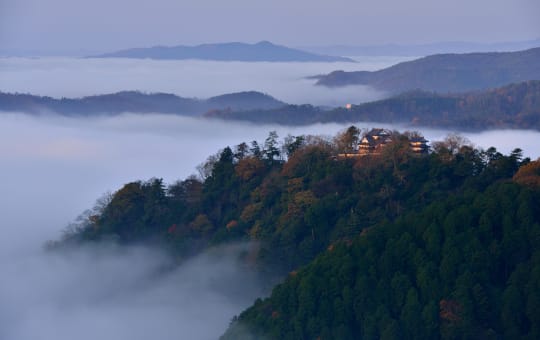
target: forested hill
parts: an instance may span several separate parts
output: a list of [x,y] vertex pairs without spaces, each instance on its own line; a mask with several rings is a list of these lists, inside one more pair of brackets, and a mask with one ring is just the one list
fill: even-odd
[[412,125],[432,127],[453,127],[463,129],[486,129],[509,128],[532,129],[540,130],[540,81],[530,81],[508,85],[503,87],[480,92],[472,92],[461,94],[447,95],[418,91],[409,92],[389,99],[354,106],[349,110],[342,108],[327,112],[319,119],[323,122],[331,122],[375,121],[391,123],[403,123]]
[[451,128],[462,130],[476,130],[509,128],[532,129],[540,130],[540,81],[527,81],[489,90],[455,94],[442,94],[420,91],[412,91],[383,100],[357,105],[353,105],[349,108],[324,109],[310,105],[289,105],[263,93],[252,91],[229,94],[213,97],[206,100],[180,97],[172,94],[158,93],[149,94],[133,91],[129,91],[79,98],[63,98],[59,99],[23,94],[0,93],[0,111],[15,111],[35,114],[53,112],[65,115],[79,116],[103,114],[118,114],[123,112],[176,114],[226,120],[235,120],[262,123],[290,125],[303,125],[334,122],[341,123],[367,122],[396,123],[412,126]]
[[419,138],[417,133],[389,132],[390,142],[375,154],[361,157],[342,156],[353,154],[364,132],[352,126],[331,139],[314,136],[288,136],[282,142],[273,131],[263,143],[253,142],[224,148],[199,167],[200,178],[191,177],[166,186],[160,179],[128,183],[111,195],[104,197],[67,229],[62,240],[50,246],[112,240],[125,244],[147,242],[161,244],[182,259],[212,246],[229,242],[248,241],[252,246],[242,256],[251,268],[267,275],[269,283],[290,273],[284,283],[275,288],[270,298],[259,301],[234,321],[224,339],[240,339],[240,332],[247,330],[266,339],[347,339],[388,337],[393,338],[516,338],[523,335],[538,339],[540,289],[540,162],[522,158],[520,149],[504,156],[495,149],[477,150],[460,136],[449,136],[445,141],[431,142],[432,153],[419,155],[412,151],[410,142]]
[[498,87],[510,83],[531,80],[540,80],[540,47],[523,51],[494,53],[439,54],[401,63],[384,69],[372,72],[366,71],[356,71],[352,72],[336,71],[326,75],[316,77],[318,85],[333,87],[351,85],[368,85],[378,89],[395,93],[419,89],[444,93],[449,92],[460,92]]
[[136,91],[124,91],[115,93],[77,98],[63,98],[59,99],[25,94],[13,94],[0,92],[0,111],[17,111],[31,113],[41,113],[52,112],[71,116],[103,114],[117,114],[125,112],[146,113],[163,113],[195,116],[202,114],[210,110],[224,109],[231,110],[237,110],[270,109],[284,106],[284,103],[268,95],[253,91],[234,93],[213,97],[206,100],[180,97],[172,94],[162,93],[144,93]]
[[378,101],[353,106],[349,109],[341,108],[330,110],[324,110],[308,105],[291,105],[269,110],[249,110],[238,112],[229,110],[208,112],[205,116],[212,118],[242,120],[254,122],[273,123],[296,125],[311,124],[321,122],[361,122],[400,123],[413,126],[420,126],[479,130],[503,128],[540,129],[540,81],[529,81],[509,85],[496,89],[458,94],[442,94],[420,91],[414,91]]
[[519,170],[514,181],[495,182],[483,190],[472,189],[431,204],[420,211],[404,213],[393,222],[384,222],[355,238],[352,243],[341,242],[329,247],[327,251],[301,270],[290,274],[284,283],[277,286],[269,298],[256,301],[254,305],[237,318],[222,339],[246,340],[252,339],[540,339],[540,190],[519,184],[529,170],[536,170],[536,185],[540,184],[540,164],[536,162]]

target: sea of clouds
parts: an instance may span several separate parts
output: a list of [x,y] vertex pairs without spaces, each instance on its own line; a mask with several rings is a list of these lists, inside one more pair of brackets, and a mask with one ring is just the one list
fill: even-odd
[[[141,339],[216,339],[225,329],[233,316],[251,304],[256,297],[263,293],[259,279],[237,260],[240,245],[209,251],[179,266],[158,249],[139,247],[119,248],[112,245],[88,246],[65,253],[46,253],[42,247],[47,240],[58,239],[66,225],[94,203],[105,192],[118,190],[124,183],[158,177],[169,183],[196,173],[196,166],[223,147],[256,140],[262,143],[270,131],[275,130],[281,136],[307,134],[331,136],[347,127],[339,124],[320,124],[303,127],[289,127],[227,122],[154,114],[127,114],[111,117],[70,118],[51,115],[36,116],[2,112],[0,120],[0,339],[33,340],[101,339],[106,340]],[[269,93],[285,101],[296,102],[325,103],[349,101],[347,96],[355,93],[356,102],[369,98],[359,88],[346,88],[343,92],[314,87],[302,77],[329,71],[340,66],[357,69],[358,65],[270,63],[240,65],[236,71],[234,63],[193,62],[171,62],[50,58],[40,59],[0,58],[0,90],[69,97],[136,89],[150,92],[161,91],[187,96],[206,97],[223,93],[253,89]],[[540,132],[508,130],[462,134],[480,147],[495,146],[505,154],[517,147],[523,148],[525,155],[534,159],[540,156]],[[429,140],[440,140],[452,131],[420,129]],[[403,130],[404,127],[379,124],[361,123],[360,128],[383,127]],[[372,59],[372,69],[385,66],[391,61]]]
[[359,103],[383,98],[385,94],[366,86],[354,86],[332,89],[314,86],[315,81],[306,77],[327,73],[337,70],[377,70],[411,58],[389,57],[360,57],[357,63],[283,62],[227,62],[191,60],[171,61],[124,59],[94,59],[50,57],[44,58],[14,58],[0,58],[0,91],[26,93],[56,97],[76,97],[130,90],[172,93],[180,96],[203,98],[229,93],[254,90],[266,93],[288,103],[333,106],[342,106],[348,103]]
[[[80,118],[33,116],[16,113],[3,113],[0,117],[0,233],[0,339],[149,339],[216,339],[234,316],[251,304],[256,297],[264,293],[257,278],[236,259],[237,251],[230,249],[202,255],[178,267],[173,266],[170,259],[158,250],[145,248],[85,247],[66,254],[50,254],[42,249],[47,240],[59,238],[64,227],[105,192],[117,190],[127,182],[158,177],[169,183],[196,173],[195,166],[223,147],[256,140],[263,142],[269,131],[276,130],[280,136],[306,134],[332,135],[344,129],[346,125],[330,124],[301,127],[283,127],[224,122],[165,115],[148,115],[128,114],[114,117]],[[540,155],[540,133],[531,131],[494,131],[464,135],[481,147],[495,146],[505,154],[517,146],[534,159]],[[449,132],[441,130],[421,130],[429,140],[440,140]],[[361,123],[361,129],[376,126],[395,128],[401,127]],[[241,287],[240,291],[231,291],[222,287]]]

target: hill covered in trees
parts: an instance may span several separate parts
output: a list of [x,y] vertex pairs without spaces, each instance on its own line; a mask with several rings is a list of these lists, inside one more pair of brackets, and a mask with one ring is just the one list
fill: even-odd
[[118,114],[124,112],[149,113],[161,113],[193,116],[202,114],[210,110],[222,109],[235,110],[271,109],[283,106],[286,104],[268,95],[258,92],[252,91],[235,93],[212,97],[206,100],[180,97],[172,94],[162,93],[144,93],[136,91],[124,91],[115,93],[77,98],[63,98],[59,99],[25,94],[0,93],[0,111],[19,111],[29,113],[43,113],[52,112],[60,114],[73,116],[103,114]]
[[377,155],[343,157],[339,154],[354,154],[360,139],[365,132],[352,126],[331,139],[315,136],[288,136],[281,141],[273,131],[263,143],[253,142],[224,148],[198,167],[199,175],[166,186],[160,179],[128,183],[114,193],[104,197],[67,229],[61,241],[50,243],[51,248],[110,239],[123,244],[146,242],[163,245],[181,260],[214,245],[243,241],[251,245],[241,256],[249,267],[266,275],[270,284],[287,277],[266,299],[260,300],[234,320],[223,339],[263,339],[452,338],[537,338],[539,334],[540,278],[540,162],[522,158],[520,149],[505,156],[493,148],[478,150],[456,134],[433,144],[430,154],[418,155],[411,150],[410,141],[420,135],[414,132],[390,132],[390,140]]
[[484,130],[502,128],[540,129],[540,81],[529,81],[509,85],[495,89],[457,94],[440,94],[422,91],[414,91],[378,101],[357,105],[353,105],[349,108],[338,108],[330,110],[326,110],[308,105],[290,105],[268,110],[247,110],[240,112],[236,112],[229,110],[208,112],[204,116],[212,118],[293,125],[311,124],[321,122],[361,122],[399,123],[415,126]]
[[221,95],[204,100],[180,97],[172,94],[160,93],[149,94],[133,91],[129,91],[79,98],[63,98],[59,99],[23,94],[0,93],[0,111],[13,111],[40,114],[52,112],[72,116],[81,116],[105,114],[118,114],[123,112],[176,114],[213,119],[245,121],[249,122],[288,125],[305,125],[319,123],[353,123],[358,122],[399,123],[403,125],[445,128],[455,128],[461,130],[476,130],[510,128],[540,130],[540,81],[529,81],[507,85],[501,88],[457,94],[440,94],[422,91],[413,91],[378,101],[332,109],[318,107],[307,104],[301,105],[289,105],[265,94],[253,91]]
[[427,91],[433,91],[442,93],[471,91],[497,87],[514,82],[520,82],[530,80],[540,80],[540,47],[517,52],[450,54],[437,54],[411,61],[405,62],[377,71],[355,71],[351,72],[335,71],[329,74],[315,77],[318,85],[332,87],[352,85],[368,85],[381,90],[397,93],[419,89]]
[[[418,212],[407,212],[392,222],[385,221],[358,236],[351,242],[341,242],[329,247],[327,251],[301,270],[291,273],[285,282],[276,287],[269,298],[256,301],[254,305],[238,317],[222,339],[461,339],[535,339],[540,337],[540,214],[540,191],[508,181],[499,181],[491,184],[481,190],[471,188],[429,205]],[[538,180],[540,165],[536,161],[536,180]]]

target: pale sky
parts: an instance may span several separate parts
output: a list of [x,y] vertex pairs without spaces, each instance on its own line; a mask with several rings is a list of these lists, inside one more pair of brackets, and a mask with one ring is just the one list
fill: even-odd
[[18,49],[23,50],[53,51],[86,50],[105,51],[123,48],[233,41],[254,42],[266,40],[291,46],[345,44],[353,45],[393,43],[409,44],[450,41],[493,42],[522,41],[540,38],[540,0],[296,0],[150,0],[0,0],[0,50]]

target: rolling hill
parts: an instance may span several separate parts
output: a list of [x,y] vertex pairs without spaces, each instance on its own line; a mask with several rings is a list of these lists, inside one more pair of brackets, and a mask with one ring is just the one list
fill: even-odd
[[499,128],[515,128],[540,130],[540,81],[527,81],[485,91],[476,91],[459,94],[440,94],[423,91],[411,91],[390,98],[358,105],[353,105],[349,108],[338,108],[330,110],[325,110],[309,105],[289,105],[268,110],[248,110],[236,112],[229,110],[206,112],[205,117],[227,120],[239,120],[260,123],[274,123],[286,125],[301,125],[317,123],[343,122],[362,122],[395,123],[417,126],[451,128],[457,128],[461,130],[479,130]]
[[36,96],[27,94],[18,94],[0,93],[0,111],[18,111],[32,113],[54,112],[60,114],[78,116],[83,115],[106,114],[118,114],[124,112],[147,113],[162,113],[195,116],[210,110],[222,109],[237,110],[269,109],[281,107],[284,103],[268,95],[253,91],[241,92],[213,97],[206,100],[180,97],[172,94],[162,93],[154,93],[148,94],[135,91],[124,91],[117,93],[76,98],[65,98],[57,99],[49,97]]
[[384,69],[372,72],[366,71],[356,71],[352,72],[336,71],[329,74],[315,77],[319,86],[337,87],[351,85],[368,85],[381,90],[397,93],[418,89],[443,93],[452,92],[460,92],[498,87],[510,83],[531,80],[540,80],[540,48],[535,48],[524,51],[497,53],[440,54],[429,56],[411,61],[400,63]]

